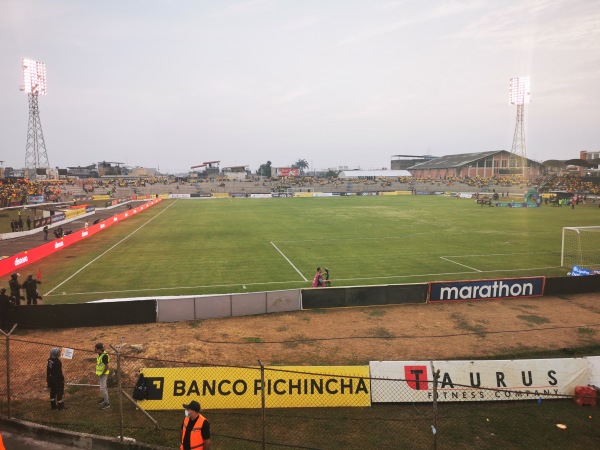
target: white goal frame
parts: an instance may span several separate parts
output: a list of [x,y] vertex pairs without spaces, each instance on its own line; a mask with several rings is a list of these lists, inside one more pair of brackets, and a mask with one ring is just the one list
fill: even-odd
[[[562,232],[561,257],[561,267],[577,265],[584,268],[596,269],[600,267],[600,226],[585,226],[581,227],[563,227]],[[594,233],[591,236],[597,237],[598,246],[589,248],[582,245],[586,235],[590,235],[590,233]]]

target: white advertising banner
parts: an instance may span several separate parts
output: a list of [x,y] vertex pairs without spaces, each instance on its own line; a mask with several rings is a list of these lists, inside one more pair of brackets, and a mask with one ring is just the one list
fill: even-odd
[[433,361],[433,369],[431,361],[371,361],[370,366],[372,403],[397,402],[431,402],[433,398],[433,371],[440,370],[438,382],[438,401],[495,401],[561,398],[555,396],[566,395],[573,395],[575,386],[585,385],[589,383],[589,363],[585,358],[561,359],[456,361]]
[[589,363],[590,374],[589,379],[589,384],[600,387],[600,356],[595,356],[591,357],[586,357]]
[[250,194],[250,198],[272,198],[272,194]]

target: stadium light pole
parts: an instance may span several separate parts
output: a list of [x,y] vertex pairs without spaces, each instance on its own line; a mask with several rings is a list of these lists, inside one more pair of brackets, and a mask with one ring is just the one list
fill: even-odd
[[34,178],[37,173],[36,169],[42,168],[46,169],[50,168],[47,154],[43,132],[39,115],[38,98],[39,95],[46,95],[46,73],[45,64],[40,62],[29,59],[22,59],[23,77],[23,84],[20,89],[28,94],[29,112],[29,116],[25,160],[25,170],[29,169],[33,169]]
[[519,155],[521,159],[523,177],[526,178],[526,164],[527,160],[524,122],[525,110],[525,104],[531,103],[530,86],[530,76],[523,76],[521,77],[514,77],[510,79],[510,88],[509,92],[510,100],[510,104],[517,106],[517,112],[516,121],[511,152],[516,155]]

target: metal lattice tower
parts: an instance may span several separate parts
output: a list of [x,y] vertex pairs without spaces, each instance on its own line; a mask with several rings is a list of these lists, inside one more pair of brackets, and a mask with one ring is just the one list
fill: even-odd
[[523,178],[527,177],[527,162],[525,132],[524,122],[525,110],[525,104],[530,103],[531,99],[530,90],[530,76],[524,76],[522,77],[514,77],[510,79],[510,103],[517,106],[517,114],[512,146],[511,153],[520,157]]
[[523,172],[523,176],[526,177],[526,167],[527,163],[526,148],[525,134],[524,121],[524,104],[519,104],[521,105],[517,105],[517,114],[514,133],[511,151],[514,155],[519,155],[520,157]]
[[29,109],[29,116],[27,138],[25,161],[25,169],[50,168],[39,114],[38,99],[38,92],[34,93],[28,93]]

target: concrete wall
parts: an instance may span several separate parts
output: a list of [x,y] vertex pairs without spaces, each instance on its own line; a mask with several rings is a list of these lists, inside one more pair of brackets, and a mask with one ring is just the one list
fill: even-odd
[[238,316],[254,315],[278,312],[296,311],[301,309],[301,296],[299,288],[294,290],[276,291],[240,294],[211,295],[191,297],[165,298],[157,299],[158,307],[157,322],[169,322]]

